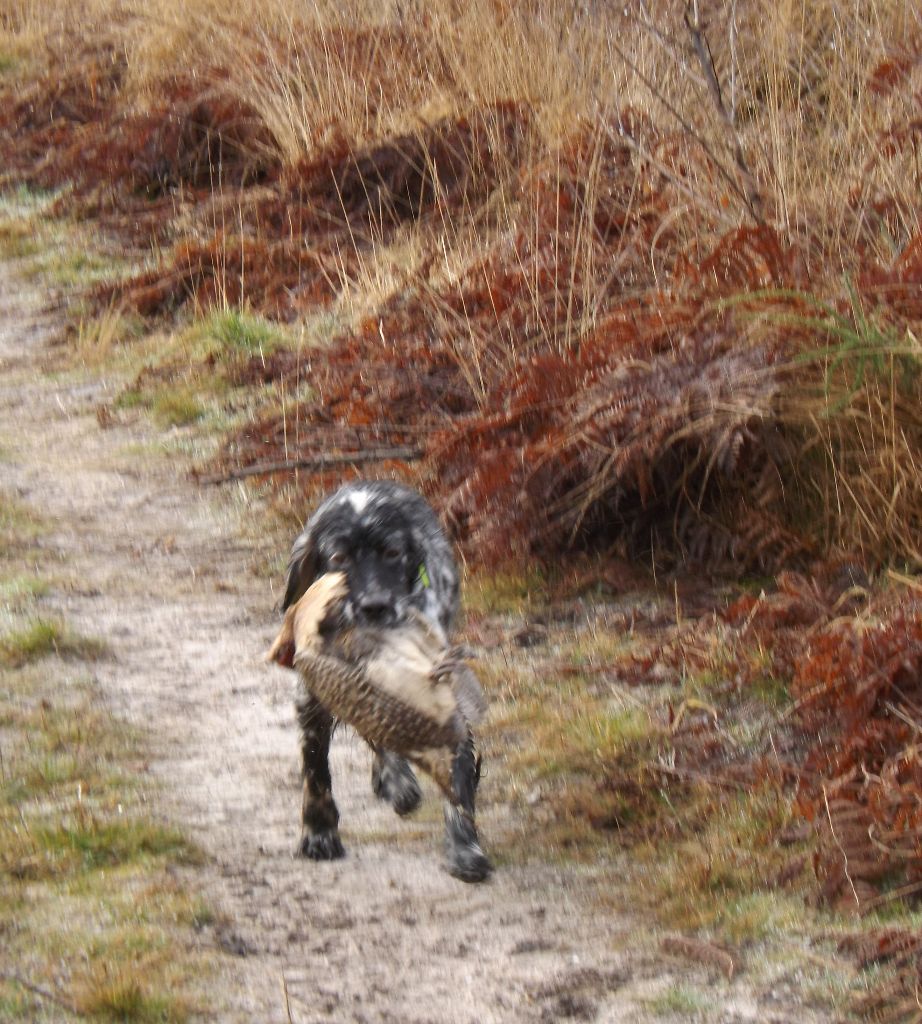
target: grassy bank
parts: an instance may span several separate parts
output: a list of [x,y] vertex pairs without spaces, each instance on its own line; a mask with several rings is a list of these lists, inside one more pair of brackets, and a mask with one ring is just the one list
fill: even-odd
[[155,792],[144,776],[144,739],[112,715],[93,680],[92,662],[110,655],[100,640],[75,633],[62,618],[47,611],[47,602],[57,588],[49,567],[35,560],[34,543],[44,530],[34,511],[5,493],[0,495],[0,889],[0,1016],[6,1021],[86,1020],[182,1023],[202,1010],[201,977],[210,971],[206,955],[198,948],[195,931],[211,921],[211,913],[176,869],[201,862],[202,854],[177,830],[154,814]]

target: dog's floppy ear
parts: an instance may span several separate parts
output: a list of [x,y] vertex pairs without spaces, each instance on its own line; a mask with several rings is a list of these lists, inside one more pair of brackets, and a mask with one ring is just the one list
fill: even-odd
[[319,569],[319,561],[315,544],[314,531],[308,527],[294,542],[288,566],[287,583],[285,595],[282,604],[283,611],[299,600],[317,577]]
[[454,557],[449,543],[436,525],[435,530],[427,522],[422,526],[414,525],[411,530],[412,545],[415,550],[411,551],[412,590],[415,595],[422,596],[422,606],[428,609],[433,620],[437,621],[446,634],[449,632],[459,600],[460,585]]

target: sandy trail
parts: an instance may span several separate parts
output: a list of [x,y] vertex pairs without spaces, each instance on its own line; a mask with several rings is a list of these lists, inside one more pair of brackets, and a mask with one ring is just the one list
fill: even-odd
[[[76,629],[108,641],[116,655],[98,666],[99,680],[115,710],[153,736],[151,769],[163,784],[168,813],[203,845],[214,861],[194,877],[221,918],[205,939],[219,945],[224,972],[212,996],[215,1021],[306,1024],[322,1021],[410,1024],[466,1024],[569,1020],[612,1022],[643,1019],[650,999],[681,981],[705,990],[714,1021],[789,1021],[791,992],[756,996],[744,980],[731,983],[662,957],[639,923],[593,907],[604,876],[587,868],[504,865],[503,838],[511,827],[505,807],[490,804],[487,780],[481,826],[485,845],[500,866],[490,883],[472,888],[441,870],[441,810],[431,786],[421,819],[403,823],[370,793],[368,750],[346,729],[335,738],[333,776],[348,858],[330,865],[293,860],[299,813],[298,754],[290,675],[260,660],[276,629],[275,595],[255,569],[266,558],[268,543],[242,540],[241,522],[260,514],[237,489],[201,491],[190,482],[183,458],[157,454],[158,434],[144,422],[99,429],[96,407],[111,396],[111,382],[50,377],[42,369],[49,330],[9,269],[0,269],[0,435],[4,440],[3,482],[55,524],[41,543],[61,560],[55,606]],[[808,1010],[797,1011],[799,1021],[824,1019]]]

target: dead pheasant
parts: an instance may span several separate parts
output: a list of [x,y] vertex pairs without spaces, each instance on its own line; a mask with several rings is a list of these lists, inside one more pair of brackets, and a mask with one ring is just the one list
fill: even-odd
[[481,719],[486,707],[481,687],[473,672],[430,622],[411,609],[404,624],[386,628],[344,624],[342,611],[348,590],[344,573],[331,573],[318,578],[299,601],[287,610],[281,631],[268,655],[269,659],[297,669],[307,690],[339,719],[350,724],[374,748],[399,754],[429,773],[453,803],[452,764],[458,746],[471,736],[471,727]]

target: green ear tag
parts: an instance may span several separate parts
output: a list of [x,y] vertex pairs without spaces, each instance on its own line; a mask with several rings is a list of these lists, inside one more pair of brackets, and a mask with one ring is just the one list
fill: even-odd
[[428,589],[431,585],[431,583],[425,564],[421,564],[419,571],[418,578],[424,589]]

